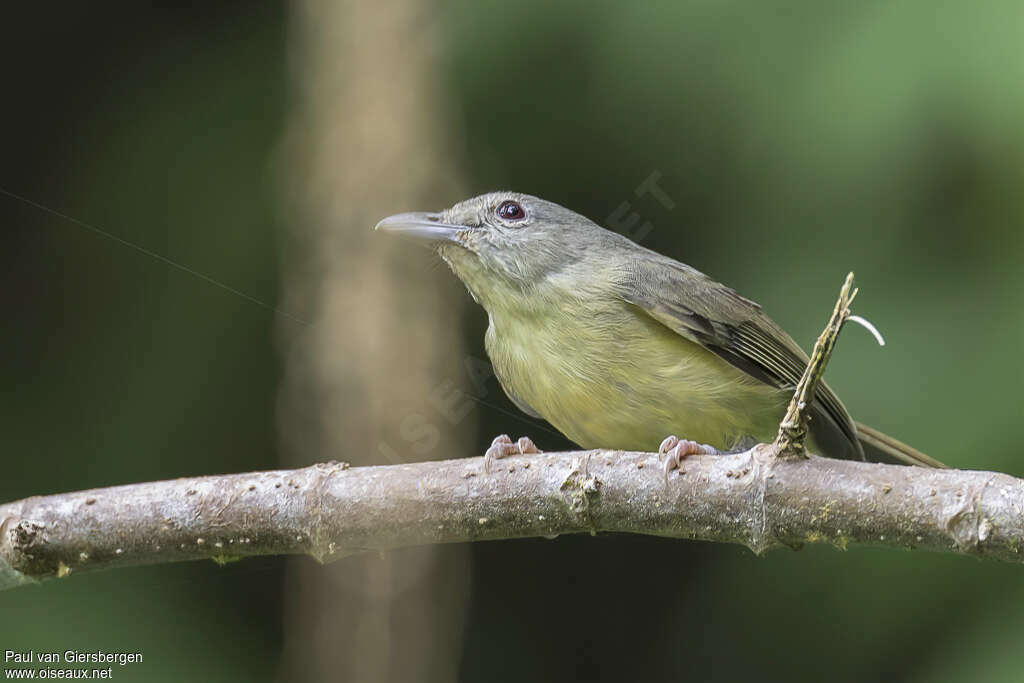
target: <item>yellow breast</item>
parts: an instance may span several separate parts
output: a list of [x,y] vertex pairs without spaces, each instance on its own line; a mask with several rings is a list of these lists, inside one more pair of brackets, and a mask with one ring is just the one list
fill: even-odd
[[565,435],[584,448],[602,447],[629,450],[653,450],[668,433],[727,449],[747,440],[771,440],[789,395],[753,379],[704,348],[672,332],[642,312],[615,298],[588,302],[574,301],[571,315],[557,307],[543,307],[534,311],[513,309],[489,312],[491,318],[485,341],[498,378],[508,392],[534,409]]

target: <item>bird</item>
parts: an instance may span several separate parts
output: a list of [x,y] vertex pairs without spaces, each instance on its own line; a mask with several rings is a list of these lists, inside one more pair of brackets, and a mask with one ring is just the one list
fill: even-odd
[[[434,248],[489,316],[484,345],[500,385],[514,404],[527,415],[544,419],[581,448],[645,451],[658,444],[658,455],[665,455],[666,477],[688,454],[734,452],[773,439],[788,402],[809,360],[802,348],[753,301],[690,266],[642,246],[559,204],[523,193],[502,191],[475,196],[441,211],[396,214],[379,221],[374,229],[417,239]],[[829,457],[945,468],[944,464],[885,434],[853,420],[835,392],[822,382],[810,408],[809,445],[813,453]],[[527,436],[514,442],[505,434],[493,440],[484,463],[510,454],[540,452]]]

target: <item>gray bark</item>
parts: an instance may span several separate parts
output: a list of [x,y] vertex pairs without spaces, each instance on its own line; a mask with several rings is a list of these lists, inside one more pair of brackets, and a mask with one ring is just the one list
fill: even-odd
[[993,472],[929,469],[808,457],[804,459],[778,458],[776,446],[761,445],[741,454],[689,457],[667,480],[656,454],[607,451],[567,452],[512,457],[498,461],[490,474],[484,474],[481,458],[351,468],[338,462],[299,469],[171,480],[31,498],[0,506],[0,587],[99,569],[206,558],[218,560],[265,554],[308,554],[323,563],[366,551],[430,544],[491,540],[588,532],[623,532],[744,544],[756,553],[782,546],[797,548],[806,543],[830,543],[842,549],[856,544],[976,555],[1014,562],[1024,561],[1024,480]]

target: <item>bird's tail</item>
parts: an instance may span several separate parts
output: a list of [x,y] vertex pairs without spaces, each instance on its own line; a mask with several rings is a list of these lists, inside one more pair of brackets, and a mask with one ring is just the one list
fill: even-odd
[[867,460],[872,461],[891,462],[937,468],[948,468],[948,466],[902,442],[874,429],[857,422],[856,427],[859,439]]

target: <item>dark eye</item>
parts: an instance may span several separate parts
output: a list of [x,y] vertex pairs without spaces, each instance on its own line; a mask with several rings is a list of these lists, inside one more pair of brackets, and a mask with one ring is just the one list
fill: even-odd
[[518,202],[511,200],[506,200],[495,209],[495,213],[500,219],[511,221],[515,221],[524,219],[526,215],[524,209]]

